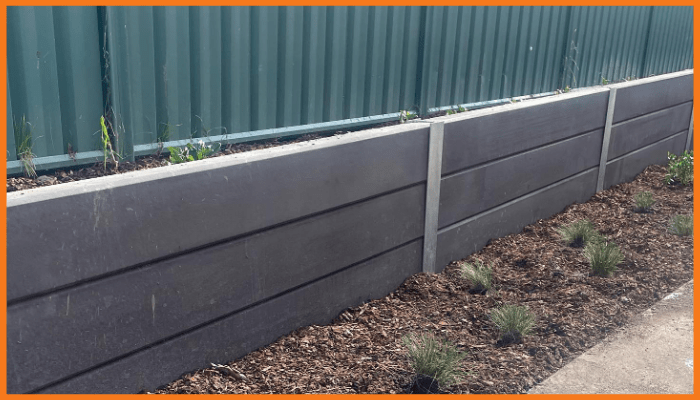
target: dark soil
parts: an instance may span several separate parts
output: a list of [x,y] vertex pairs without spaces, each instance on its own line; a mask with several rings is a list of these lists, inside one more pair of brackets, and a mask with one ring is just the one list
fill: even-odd
[[[96,160],[95,164],[71,168],[64,168],[47,171],[38,171],[39,176],[35,178],[24,177],[7,177],[7,192],[30,189],[43,186],[47,186],[116,174],[165,166],[170,165],[169,155],[161,154],[138,157],[135,162],[119,162],[117,167],[109,161],[106,169],[103,162]],[[311,134],[243,143],[225,145],[223,149],[209,157],[216,157],[238,153],[302,142],[318,139],[324,137],[348,133],[348,131],[336,131],[332,133]]]
[[[36,172],[40,174],[35,178],[23,176],[7,177],[7,192],[24,190],[110,175],[171,165],[168,154],[156,154],[145,156],[137,157],[135,162],[121,161],[116,165],[108,160],[106,168],[103,161],[96,159],[94,165],[84,165]],[[341,130],[291,136],[234,144],[224,145],[222,149],[213,154],[209,158],[222,156],[297,143],[315,140],[325,137],[343,135],[356,131],[395,125],[399,124],[399,120],[357,128],[353,130]],[[426,119],[444,115],[444,112],[429,115]]]
[[[455,344],[460,350],[468,352],[464,367],[470,372],[461,384],[441,389],[452,393],[523,393],[624,324],[630,319],[693,277],[692,237],[678,237],[667,232],[671,215],[692,213],[693,200],[692,184],[687,187],[669,186],[662,183],[666,168],[652,165],[630,183],[621,184],[597,194],[586,203],[571,205],[554,217],[531,224],[520,233],[493,240],[482,250],[461,261],[471,262],[477,259],[494,266],[493,288],[485,295],[469,294],[470,284],[460,277],[459,261],[451,262],[441,274],[428,275],[421,273],[411,276],[395,291],[387,296],[343,311],[330,325],[303,327],[225,366],[218,366],[190,373],[160,389],[156,393],[409,393],[416,390],[417,377],[412,370],[401,337],[409,333],[430,332]],[[591,220],[600,233],[620,246],[625,258],[612,277],[594,276],[581,250],[564,245],[556,232],[559,226],[584,218]],[[505,342],[488,316],[489,311],[503,304],[527,305],[536,315],[536,326],[532,335]],[[635,214],[633,196],[643,190],[651,191],[657,201],[651,214]]]
[[[135,162],[121,161],[116,165],[108,161],[106,168],[103,161],[96,159],[94,165],[83,165],[36,172],[40,174],[35,178],[24,176],[7,177],[7,192],[24,190],[110,175],[165,166],[170,165],[169,155],[157,154],[138,157]],[[397,120],[349,130],[328,131],[317,133],[300,135],[234,144],[224,145],[223,150],[212,154],[209,158],[273,147],[315,140],[320,138],[347,134],[356,131],[396,125],[401,123]],[[446,110],[428,115],[423,120],[446,115]]]
[[439,389],[439,384],[433,377],[420,374],[417,374],[409,390],[409,394],[440,394],[444,393]]

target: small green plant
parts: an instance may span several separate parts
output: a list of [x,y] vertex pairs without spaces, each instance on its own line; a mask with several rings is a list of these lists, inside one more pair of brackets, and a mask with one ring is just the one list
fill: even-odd
[[526,306],[504,305],[492,311],[490,315],[492,321],[499,329],[501,333],[500,341],[504,344],[519,343],[523,337],[531,334],[535,324],[535,316]]
[[463,376],[467,375],[467,372],[463,369],[461,365],[467,353],[461,352],[447,340],[441,341],[431,334],[410,334],[403,337],[402,341],[408,349],[410,363],[416,374],[432,377],[442,387],[447,387],[460,382]]
[[685,152],[680,156],[675,155],[668,152],[668,159],[669,161],[668,172],[665,178],[666,184],[674,184],[679,183],[683,185],[688,185],[693,179],[693,151]]
[[[201,139],[196,146],[189,142],[184,148],[168,147],[170,154],[170,163],[176,164],[190,161],[201,160],[207,158],[216,151],[212,146],[204,143]],[[220,149],[220,144],[218,144],[218,145]]]
[[601,83],[602,85],[606,85],[609,84],[609,80],[604,77],[601,77],[602,79]]
[[417,114],[411,111],[407,110],[401,110],[400,113],[399,117],[400,123],[404,123],[412,119],[413,119],[417,118]]
[[170,124],[164,123],[160,123],[159,127],[159,131],[157,135],[157,142],[162,143],[168,142],[170,139],[170,132],[171,128]]
[[675,235],[682,236],[693,236],[693,219],[692,215],[676,215],[672,217],[670,221],[669,232]]
[[171,163],[176,164],[183,163],[189,161],[194,161],[194,157],[189,154],[189,146],[184,148],[172,147],[168,147],[168,151],[171,153],[169,159]]
[[32,151],[33,144],[32,140],[31,125],[26,120],[25,116],[22,116],[22,120],[18,122],[13,119],[13,127],[17,153],[18,158],[22,166],[25,176],[35,178],[37,177],[35,166],[33,160],[35,156]]
[[486,266],[482,261],[477,259],[474,264],[463,264],[461,267],[461,274],[462,278],[469,280],[472,286],[471,292],[480,293],[484,293],[490,289],[492,285],[493,271],[492,265]]
[[447,114],[450,115],[467,111],[468,110],[460,105],[458,105],[457,108],[457,110],[453,110],[453,109],[447,111]]
[[635,211],[645,213],[650,211],[652,206],[656,202],[653,198],[652,192],[647,191],[643,191],[639,193],[634,197],[635,203]]
[[590,221],[583,219],[564,226],[558,230],[558,232],[566,244],[572,247],[576,247],[577,248],[582,247],[591,242],[596,242],[601,240],[601,236],[595,229],[593,225]]
[[584,255],[588,260],[594,273],[601,276],[608,276],[617,270],[617,265],[624,260],[624,256],[615,243],[609,242],[597,242],[588,244],[584,250]]
[[568,85],[564,88],[564,93],[568,93],[571,89]]
[[109,157],[115,165],[115,169],[118,168],[118,162],[115,151],[113,149],[111,142],[105,122],[104,116],[100,116],[101,132],[101,139],[104,158],[103,163],[104,170],[106,171]]

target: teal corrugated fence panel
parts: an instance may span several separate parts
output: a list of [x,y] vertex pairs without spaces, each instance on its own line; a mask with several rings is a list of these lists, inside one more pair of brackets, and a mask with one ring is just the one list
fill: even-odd
[[[162,60],[161,54],[154,54],[154,24],[155,14],[152,7],[106,7],[106,21],[110,60],[108,77],[110,85],[109,102],[108,107],[114,122],[114,131],[119,137],[118,149],[126,155],[133,154],[134,143],[147,143],[156,141],[158,135],[167,135],[169,126],[167,116],[157,115],[156,91],[164,95],[158,97],[158,102],[166,102],[165,89],[157,86],[156,74],[162,76],[168,72],[162,69],[156,71],[156,59]],[[166,120],[160,121],[158,116]]]
[[191,84],[192,92],[191,113],[192,133],[193,137],[199,137],[226,133],[222,124],[222,42],[221,7],[190,7],[190,44],[191,52],[189,61],[192,79]]
[[[181,146],[188,140],[206,137],[216,140],[234,142],[359,126],[398,118],[399,110],[413,110],[425,115],[449,107],[553,92],[558,89],[582,87],[692,68],[692,7],[545,7],[505,6],[393,7],[179,7],[8,7],[8,131],[24,117],[38,170],[91,163],[101,156],[100,115],[104,115],[118,151],[125,160],[156,152],[161,144]],[[14,135],[8,135],[8,174],[21,172]]]
[[421,80],[421,106],[425,109],[493,100],[522,95],[552,91],[558,88],[562,56],[566,33],[567,7],[483,7],[427,7],[426,12],[426,29]]
[[12,115],[12,111],[11,100],[9,93],[9,79],[7,85],[7,121],[7,160],[17,160],[17,153],[15,145],[14,130]]
[[91,151],[99,148],[99,135],[95,134],[100,127],[99,118],[103,111],[102,101],[101,74],[98,27],[96,17],[96,9],[92,7],[53,7],[53,14],[58,86],[60,99],[61,123],[64,149],[70,147],[73,152]]
[[650,23],[649,34],[649,45],[647,50],[644,76],[656,75],[673,72],[693,67],[693,7],[653,7],[653,12]]
[[102,95],[96,11],[94,7],[8,7],[7,41],[8,49],[8,95],[12,98],[10,115],[17,123],[24,117],[32,137],[32,152],[39,157],[67,154],[70,146],[74,152],[94,150],[97,143],[95,133],[99,128],[99,118],[102,113]]
[[562,86],[579,87],[598,85],[610,82],[641,77],[649,20],[653,7],[572,7],[566,55],[564,66]]

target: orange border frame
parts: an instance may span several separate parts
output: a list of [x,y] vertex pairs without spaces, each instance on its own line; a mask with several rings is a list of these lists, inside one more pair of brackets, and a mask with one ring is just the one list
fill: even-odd
[[[323,5],[375,6],[382,5],[390,6],[457,5],[470,5],[463,1],[441,1],[436,4],[428,4],[424,1],[408,0],[402,1],[394,0],[377,2],[369,0],[360,0],[331,2],[315,0],[297,1],[262,0],[254,1],[228,1],[207,0],[196,5],[204,6],[225,5],[277,6],[300,6]],[[518,5],[527,6],[644,6],[659,5],[659,2],[643,1],[636,2],[628,1],[617,1],[613,3],[601,1],[573,2],[540,1],[533,3],[522,1],[496,1],[486,2],[482,0],[473,5],[506,6]],[[0,11],[0,51],[4,56],[0,62],[0,74],[7,77],[7,36],[7,12],[6,6],[48,6],[57,5],[55,1],[35,0],[28,4],[21,0],[3,1]],[[2,270],[0,277],[0,301],[6,304],[6,269],[7,255],[6,202],[6,188],[1,200],[3,206],[0,215],[0,224],[3,228],[0,232],[0,263]],[[585,398],[592,396],[599,398],[631,399],[664,397],[667,395],[528,395],[538,399],[558,397]],[[133,0],[101,1],[100,5],[130,5],[134,6],[155,5],[192,5],[192,2],[178,1],[152,1],[147,4]],[[0,358],[5,361],[0,365],[0,397],[14,397],[19,395],[7,395],[6,345],[0,347]],[[6,86],[0,86],[0,127],[6,126],[6,103],[7,99]],[[698,44],[700,6],[693,9],[694,19],[693,45]],[[51,395],[50,399],[57,398],[71,398],[75,396],[97,396],[105,398],[126,398],[136,395]],[[73,6],[95,6],[95,2],[75,0],[64,0],[58,5]],[[0,332],[1,343],[6,343],[6,307],[0,314],[0,324],[3,328]],[[666,6],[695,6],[695,1],[673,1],[672,4],[662,4]],[[0,136],[0,152],[6,157],[7,145],[6,136]],[[697,298],[694,298],[694,320],[699,316]],[[6,176],[6,160],[0,163],[1,176]],[[696,260],[699,254],[696,241],[694,240],[693,255]],[[409,396],[413,399],[422,398],[429,395],[398,395],[402,397]],[[694,98],[700,93],[694,77]],[[694,51],[694,65],[698,65],[699,55]],[[694,186],[694,198],[700,194],[700,189]],[[697,226],[700,218],[695,214],[693,225]],[[694,330],[694,343],[698,344],[698,333]],[[694,397],[693,395],[673,395],[677,398]],[[295,396],[293,395],[246,395],[250,396]],[[319,395],[325,397],[352,396],[350,395]],[[487,395],[491,397],[516,396],[514,395]],[[694,383],[697,382],[698,374],[694,372]],[[363,395],[375,398],[382,395]],[[699,145],[694,141],[694,152]],[[697,355],[697,344],[693,351]],[[37,395],[43,397],[50,395]]]

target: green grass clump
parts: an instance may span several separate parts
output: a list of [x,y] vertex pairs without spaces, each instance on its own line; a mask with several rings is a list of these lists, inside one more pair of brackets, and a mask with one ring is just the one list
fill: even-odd
[[470,264],[466,263],[462,265],[460,269],[462,278],[469,280],[472,286],[472,291],[478,292],[482,293],[490,289],[492,285],[493,271],[492,265],[487,266],[480,260],[476,260],[475,264]]
[[37,176],[33,160],[36,156],[33,154],[32,149],[33,144],[32,140],[31,125],[26,121],[26,117],[22,115],[22,119],[18,121],[13,120],[13,131],[16,145],[17,156],[22,166],[24,174],[28,177],[36,178]]
[[692,214],[690,215],[676,215],[671,217],[670,223],[669,230],[672,234],[680,236],[693,236],[693,218]]
[[159,126],[159,131],[157,135],[157,141],[160,143],[164,143],[169,141],[170,139],[171,134],[170,133],[171,129],[171,125],[166,123],[161,123]]
[[666,184],[679,183],[683,185],[687,185],[693,181],[693,151],[685,152],[680,156],[675,155],[668,152],[668,158],[669,162],[668,169],[668,173],[665,178]]
[[584,251],[584,255],[588,260],[595,274],[602,276],[608,276],[617,270],[617,265],[624,260],[624,256],[619,249],[618,246],[611,242],[598,242],[587,245]]
[[635,203],[635,212],[650,212],[652,205],[656,202],[653,198],[652,193],[648,191],[643,191],[639,193],[634,197]]
[[589,243],[598,242],[601,240],[601,236],[595,229],[593,225],[590,221],[584,219],[569,224],[562,227],[558,232],[566,244],[572,247],[583,247]]
[[467,375],[467,372],[463,369],[461,365],[467,353],[460,352],[453,344],[446,340],[441,341],[431,334],[408,334],[401,339],[408,349],[410,363],[416,374],[433,377],[441,387],[447,387],[460,382],[463,376]]
[[490,315],[491,319],[501,332],[501,340],[508,343],[518,343],[525,336],[531,334],[535,324],[535,316],[526,306],[504,305],[492,311]]

